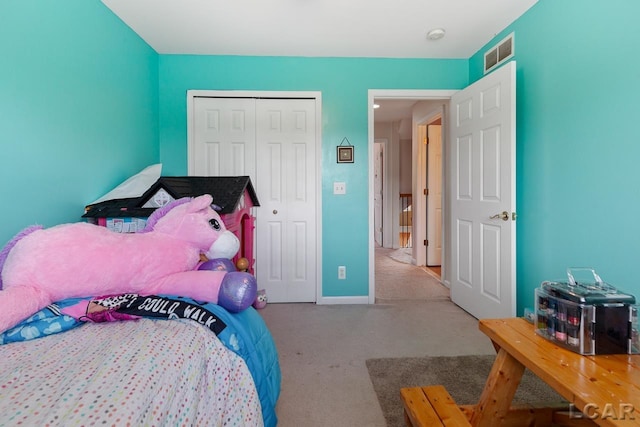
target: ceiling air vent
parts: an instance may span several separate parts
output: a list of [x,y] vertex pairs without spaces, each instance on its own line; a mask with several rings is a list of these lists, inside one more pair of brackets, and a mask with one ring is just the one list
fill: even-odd
[[487,52],[485,53],[484,62],[484,72],[485,74],[509,59],[514,56],[514,44],[513,40],[514,34],[512,33],[501,41]]

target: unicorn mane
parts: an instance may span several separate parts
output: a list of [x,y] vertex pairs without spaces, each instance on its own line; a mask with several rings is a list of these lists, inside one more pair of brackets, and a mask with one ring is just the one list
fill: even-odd
[[190,202],[193,199],[189,197],[185,197],[173,201],[164,206],[157,209],[151,214],[147,220],[146,225],[144,229],[139,232],[146,233],[152,231],[159,220],[163,217],[170,211],[174,208],[180,205]]

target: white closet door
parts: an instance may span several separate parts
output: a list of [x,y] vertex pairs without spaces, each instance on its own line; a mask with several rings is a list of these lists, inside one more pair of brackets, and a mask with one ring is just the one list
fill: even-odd
[[257,104],[257,125],[258,155],[256,187],[261,206],[257,221],[258,234],[256,268],[259,285],[267,290],[269,302],[313,302],[316,298],[316,146],[315,99],[258,99]]
[[256,218],[255,251],[256,265],[255,272],[259,288],[265,288],[270,302],[316,302],[317,264],[316,190],[317,186],[316,155],[316,99],[269,99],[218,97],[193,97],[191,118],[193,137],[189,139],[189,174],[199,176],[250,176],[261,206],[254,209]]
[[195,134],[193,149],[193,153],[190,157],[192,176],[250,176],[255,183],[256,130],[255,125],[255,100],[238,98],[203,98],[194,98],[193,119]]

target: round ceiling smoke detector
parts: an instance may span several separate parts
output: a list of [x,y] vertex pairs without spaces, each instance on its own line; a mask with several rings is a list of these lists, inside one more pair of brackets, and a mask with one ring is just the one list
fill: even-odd
[[431,29],[427,34],[427,39],[430,40],[438,40],[444,37],[445,33],[445,30],[441,28]]

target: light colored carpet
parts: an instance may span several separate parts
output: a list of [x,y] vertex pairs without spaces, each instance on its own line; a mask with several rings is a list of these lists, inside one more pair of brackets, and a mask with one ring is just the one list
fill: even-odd
[[268,304],[266,308],[260,311],[275,339],[282,371],[282,387],[277,406],[278,427],[387,427],[365,363],[366,359],[393,357],[450,356],[470,354],[495,354],[491,341],[478,330],[477,320],[449,301],[441,299],[429,301],[398,300],[388,304],[362,305]]
[[[394,285],[405,299],[389,298],[370,305],[267,304],[266,308],[260,311],[275,339],[282,371],[282,387],[277,406],[278,427],[349,427],[353,426],[386,427],[386,422],[365,364],[366,359],[392,357],[452,356],[471,354],[495,354],[491,341],[478,330],[477,320],[448,300],[448,290],[436,280],[428,278],[422,268],[397,262],[385,255],[381,258],[376,248],[376,287],[378,291]],[[408,279],[411,271],[418,276],[417,282],[429,283],[434,298],[419,299],[405,291],[398,283]],[[395,267],[395,271],[383,271]]]
[[[455,401],[461,405],[475,404],[479,400],[483,387],[496,355],[468,355],[455,357],[383,358],[366,360],[366,363],[374,389],[386,420],[388,427],[404,427],[403,408],[400,392],[400,388],[443,384]],[[568,403],[545,383],[526,369],[514,399],[514,404],[544,404],[566,402],[568,409]]]
[[[399,248],[388,252],[387,256],[399,262],[407,264],[412,264],[411,248]],[[382,253],[386,253],[387,250],[381,248],[380,251]]]
[[439,280],[419,267],[410,264],[410,257],[405,250],[397,249],[377,248],[375,252],[376,272],[376,301],[408,300],[421,300],[450,299],[449,289],[441,284]]

